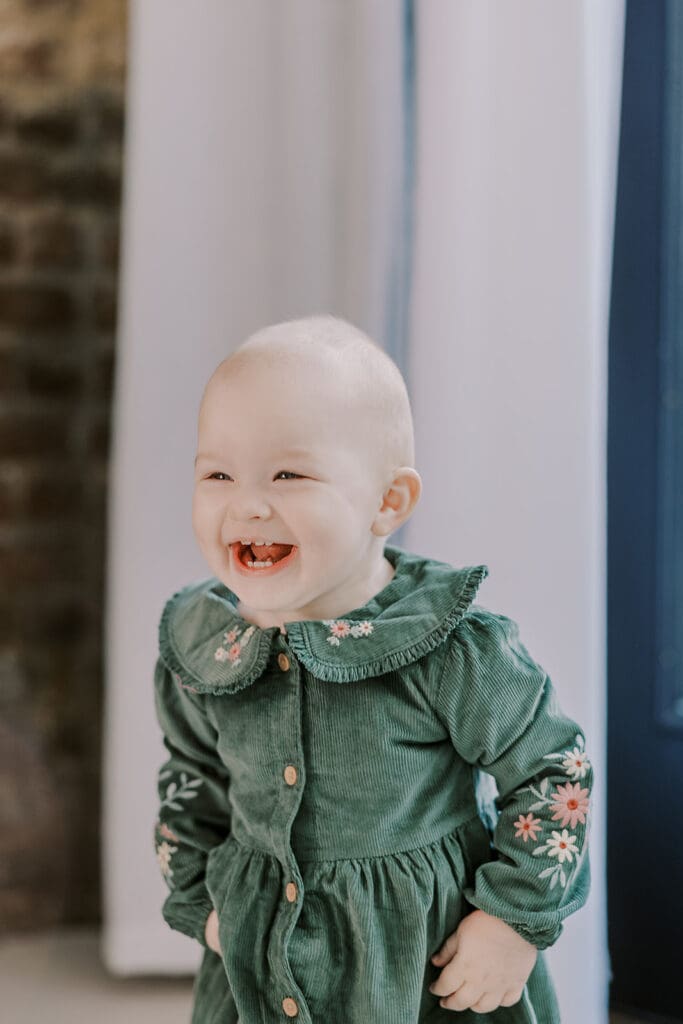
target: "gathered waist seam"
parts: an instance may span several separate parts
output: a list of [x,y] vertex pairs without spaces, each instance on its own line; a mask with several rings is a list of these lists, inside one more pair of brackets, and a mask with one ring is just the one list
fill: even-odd
[[[426,843],[422,843],[417,846],[386,851],[368,856],[351,857],[347,856],[326,858],[297,858],[298,862],[303,864],[320,863],[330,863],[350,861],[372,861],[423,850],[439,843],[446,837],[457,834],[464,827],[476,820],[482,821],[476,808],[469,816],[450,828],[444,833]],[[231,833],[231,838],[245,849],[269,858],[276,857],[271,851],[251,846]]]

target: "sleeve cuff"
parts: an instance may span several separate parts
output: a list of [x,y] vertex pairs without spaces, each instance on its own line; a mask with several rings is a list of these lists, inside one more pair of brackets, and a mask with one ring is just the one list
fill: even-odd
[[561,921],[551,924],[546,923],[546,927],[535,927],[528,922],[511,920],[502,913],[495,910],[491,907],[484,905],[485,901],[477,898],[472,889],[466,889],[464,895],[467,902],[473,909],[480,909],[491,916],[496,917],[502,920],[528,942],[535,946],[537,950],[542,951],[553,945],[562,933],[563,925]]
[[167,899],[162,908],[162,914],[168,925],[175,930],[179,931],[196,940],[206,949],[210,949],[205,939],[205,926],[209,915],[214,908],[213,902],[208,896],[194,903],[175,904]]
[[543,931],[535,931],[522,924],[506,921],[509,926],[519,934],[528,942],[534,945],[539,951],[543,951],[553,945],[559,937],[562,931],[563,926],[560,922],[554,929],[550,929]]

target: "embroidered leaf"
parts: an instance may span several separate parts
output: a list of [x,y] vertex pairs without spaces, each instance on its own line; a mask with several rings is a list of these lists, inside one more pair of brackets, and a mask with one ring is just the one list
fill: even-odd
[[544,759],[551,760],[562,760],[565,754],[559,753],[551,753],[553,754],[544,755]]
[[550,889],[553,889],[556,884],[558,880],[558,874],[554,873],[551,879],[550,884]]
[[181,782],[184,786],[186,784],[187,780],[187,776],[185,772],[181,772],[180,776]]
[[563,869],[561,868],[560,867],[559,874],[561,885],[564,888],[566,884],[566,877]]
[[172,775],[172,769],[171,771],[170,769],[160,773],[158,777],[160,781],[164,780]]
[[544,845],[537,848],[533,851],[532,856],[538,856],[546,852],[549,848],[548,844],[544,844]]
[[166,792],[166,797],[172,797],[177,789],[177,784],[174,782],[167,787]]
[[544,800],[545,801],[538,802],[530,806],[528,810],[531,812],[532,811],[538,810],[544,807],[548,801]]
[[541,878],[547,877],[554,874],[556,871],[555,865],[545,869],[539,873],[538,877]]
[[199,779],[192,779],[194,780],[190,780],[187,784],[188,787],[196,787],[201,785],[203,780]]
[[166,805],[174,810],[182,810],[182,805],[172,801],[168,801],[167,800]]
[[196,791],[184,792],[182,795],[184,799],[190,799],[194,798],[199,795],[198,794]]
[[549,783],[549,779],[548,778],[544,778],[541,784],[541,792],[544,796],[547,792],[548,787]]

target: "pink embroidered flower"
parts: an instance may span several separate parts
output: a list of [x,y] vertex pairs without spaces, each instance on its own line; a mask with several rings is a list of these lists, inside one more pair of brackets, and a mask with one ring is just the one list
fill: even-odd
[[559,820],[562,826],[570,825],[572,829],[576,827],[577,821],[585,824],[585,816],[588,811],[589,803],[588,796],[589,790],[581,788],[578,782],[557,786],[551,808],[555,812],[552,816],[552,821]]
[[349,623],[343,620],[339,620],[333,622],[330,626],[331,633],[334,636],[342,638],[346,637],[350,634],[351,630]]
[[234,643],[230,648],[227,653],[229,659],[234,663],[238,662],[241,650],[241,645],[238,643]]
[[542,830],[540,819],[536,818],[530,813],[525,816],[520,815],[519,818],[513,825],[517,830],[515,834],[515,838],[522,838],[525,843],[530,837],[533,842],[537,840],[536,832]]
[[574,855],[578,855],[578,850],[576,846],[577,838],[575,835],[570,835],[565,828],[560,835],[559,831],[552,831],[552,838],[548,839],[547,844],[548,857],[557,857],[560,864],[566,861],[571,863]]
[[235,641],[238,635],[238,629],[234,628],[229,631],[225,633],[224,638],[225,642],[231,644]]
[[160,824],[159,830],[160,834],[166,838],[175,841],[179,841],[179,837],[170,829],[166,823]]

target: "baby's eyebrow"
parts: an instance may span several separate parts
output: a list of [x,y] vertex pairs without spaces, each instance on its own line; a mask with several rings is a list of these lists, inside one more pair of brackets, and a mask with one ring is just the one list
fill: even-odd
[[[278,452],[275,457],[281,458],[291,456],[298,456],[311,457],[311,453],[308,449],[300,447],[291,447]],[[212,461],[220,459],[220,456],[209,453],[198,453],[195,458],[194,462],[195,466],[200,460],[208,460]]]

